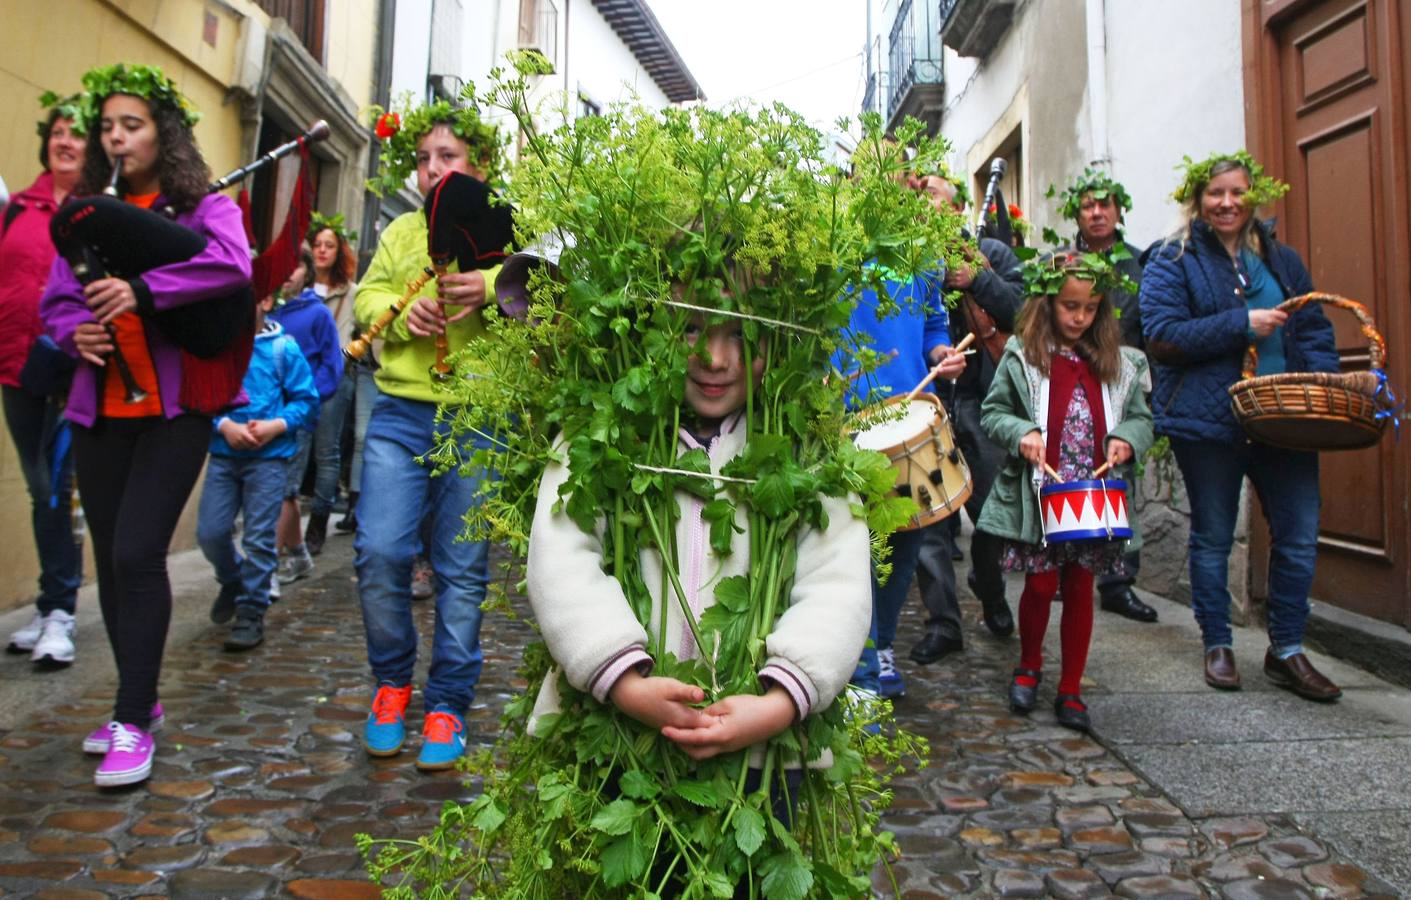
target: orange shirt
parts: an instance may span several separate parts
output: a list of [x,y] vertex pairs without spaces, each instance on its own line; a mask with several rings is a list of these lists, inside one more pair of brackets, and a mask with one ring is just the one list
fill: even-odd
[[[101,415],[112,418],[135,418],[164,415],[158,381],[146,337],[144,321],[136,312],[130,311],[118,316],[112,323],[116,344],[127,364],[137,385],[148,393],[146,398],[137,403],[126,403],[127,390],[113,357],[109,357],[103,384]],[[156,201],[158,193],[140,195],[127,195],[126,201],[147,210]]]

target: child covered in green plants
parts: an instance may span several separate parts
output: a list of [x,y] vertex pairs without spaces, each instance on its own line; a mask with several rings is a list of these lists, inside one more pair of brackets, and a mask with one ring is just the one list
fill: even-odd
[[[568,468],[551,464],[543,476],[529,544],[528,569],[529,597],[549,651],[572,685],[674,741],[691,758],[700,760],[763,743],[833,701],[848,681],[867,636],[870,612],[869,539],[866,523],[852,515],[845,498],[825,498],[826,529],[801,529],[797,539],[797,564],[788,607],[765,638],[767,660],[758,673],[760,692],[728,695],[702,708],[705,691],[675,678],[653,674],[654,660],[647,650],[649,632],[665,635],[659,645],[683,661],[710,654],[712,647],[700,647],[682,615],[685,608],[698,616],[715,603],[715,584],[748,571],[750,542],[743,509],[735,510],[729,553],[717,554],[709,544],[704,500],[680,489],[674,539],[680,554],[680,602],[654,602],[650,621],[638,621],[617,579],[602,570],[603,546],[598,534],[583,531],[556,503]],[[764,371],[764,356],[757,354],[746,364],[740,321],[729,318],[707,325],[705,316],[696,316],[683,335],[692,348],[683,389],[686,411],[679,434],[680,451],[704,450],[713,475],[745,449],[742,409]],[[643,547],[640,570],[647,585],[672,590],[656,551]],[[536,714],[558,710],[555,679],[548,678],[540,694]],[[774,790],[776,816],[782,806]]]

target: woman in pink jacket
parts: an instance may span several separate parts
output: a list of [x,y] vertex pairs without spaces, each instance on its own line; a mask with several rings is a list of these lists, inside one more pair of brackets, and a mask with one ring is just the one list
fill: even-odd
[[[39,313],[39,303],[55,253],[48,227],[56,209],[76,186],[84,161],[84,134],[75,126],[76,109],[69,100],[56,102],[39,128],[42,172],[30,186],[12,197],[3,214],[3,230],[0,234],[0,389],[5,417],[30,498],[32,527],[40,568],[36,614],[29,624],[11,634],[7,647],[10,653],[29,653],[34,662],[47,666],[68,666],[74,659],[73,637],[77,592],[82,580],[82,554],[72,535],[72,459],[65,451],[62,412],[67,379],[44,364],[62,360],[51,343],[36,343],[44,330]],[[39,376],[47,370],[56,375],[48,385]]]

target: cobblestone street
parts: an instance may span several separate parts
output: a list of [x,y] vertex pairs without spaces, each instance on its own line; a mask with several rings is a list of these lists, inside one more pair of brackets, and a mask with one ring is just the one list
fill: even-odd
[[[427,776],[415,771],[412,751],[392,760],[372,761],[361,750],[358,735],[369,694],[348,539],[337,538],[319,559],[319,577],[290,586],[270,614],[267,643],[243,656],[221,651],[222,630],[202,623],[211,594],[193,573],[177,602],[186,616],[174,625],[161,686],[167,718],[151,783],[128,790],[100,791],[91,784],[93,761],[78,744],[110,712],[111,688],[95,664],[86,676],[30,674],[27,660],[7,659],[5,683],[13,705],[18,683],[55,677],[55,693],[73,696],[41,711],[10,710],[15,724],[0,740],[0,877],[5,895],[65,898],[114,896],[355,898],[376,896],[353,847],[355,833],[412,837],[426,831],[443,801],[472,796],[455,775]],[[930,766],[900,782],[890,823],[906,855],[895,869],[905,897],[1181,897],[1270,898],[1390,896],[1396,893],[1285,815],[1191,818],[1102,743],[1057,728],[1044,704],[1028,721],[1008,714],[1002,692],[1018,643],[980,635],[973,602],[966,606],[969,649],[962,657],[923,669],[908,665],[909,692],[898,704],[899,719],[932,742]],[[468,727],[473,742],[492,742],[499,708],[516,688],[512,672],[529,629],[491,613],[484,628],[485,672]],[[109,654],[90,604],[80,651],[95,658]],[[898,659],[919,635],[915,603],[904,616]],[[418,607],[423,632],[430,621],[431,605]],[[1162,618],[1182,613],[1163,603]]]

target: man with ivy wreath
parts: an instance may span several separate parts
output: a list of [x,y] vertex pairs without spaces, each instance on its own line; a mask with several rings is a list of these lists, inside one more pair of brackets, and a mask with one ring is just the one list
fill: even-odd
[[[977,348],[944,401],[955,429],[956,440],[972,473],[972,494],[964,506],[972,521],[977,521],[992,484],[1006,458],[1006,451],[992,442],[979,425],[979,407],[991,384],[1004,343],[1024,302],[1021,265],[1013,250],[998,240],[982,237],[973,264],[951,268],[944,276],[945,290],[962,292],[960,301],[949,317],[952,347],[973,332]],[[950,527],[926,528],[917,568],[918,589],[929,613],[925,636],[911,651],[911,660],[926,665],[964,648],[953,558],[955,536]],[[992,634],[1003,638],[1013,633],[1014,621],[1005,599],[999,540],[977,529],[972,534],[969,586],[981,603],[985,624]],[[963,213],[967,198],[962,184],[943,171],[925,176],[919,185],[938,209],[946,204]]]
[[[465,718],[484,659],[479,644],[482,604],[488,581],[488,542],[459,540],[464,514],[477,500],[480,477],[462,477],[454,470],[438,477],[423,456],[441,439],[446,426],[437,419],[438,405],[450,398],[436,390],[431,372],[437,335],[445,335],[450,349],[461,348],[485,331],[479,310],[493,298],[492,282],[499,267],[459,273],[454,267],[424,288],[382,331],[383,347],[375,380],[378,393],[366,433],[354,557],[375,693],[364,731],[365,749],[375,757],[396,756],[403,746],[418,640],[410,608],[413,558],[421,546],[419,530],[424,516],[431,516],[431,538],[427,547],[436,582],[436,620],[428,679],[423,690],[425,721],[417,768],[431,771],[453,767],[465,750]],[[474,105],[458,106],[441,102],[379,117],[375,130],[383,142],[380,177],[369,185],[375,190],[398,190],[414,172],[419,193],[424,196],[449,173],[459,172],[487,182],[498,175],[501,145],[494,127],[482,122]],[[431,263],[428,251],[428,220],[418,208],[399,216],[383,230],[376,253],[355,297],[355,319],[371,323],[401,299],[407,288]],[[467,440],[464,457],[475,450]]]
[[[1048,197],[1059,196],[1063,217],[1076,223],[1077,233],[1073,246],[1079,252],[1092,252],[1106,255],[1125,283],[1140,286],[1142,270],[1139,250],[1126,241],[1122,229],[1123,215],[1132,208],[1132,200],[1124,186],[1105,171],[1086,167],[1084,173],[1060,194],[1051,186]],[[1099,576],[1097,583],[1101,609],[1141,622],[1157,622],[1157,611],[1140,600],[1132,590],[1140,567],[1140,551],[1134,550],[1124,555],[1121,568],[1115,573]],[[1146,349],[1142,333],[1138,290],[1116,287],[1108,290],[1108,299],[1117,313],[1123,344],[1141,350]],[[1050,243],[1059,244],[1058,236],[1049,231]],[[1138,490],[1132,494],[1140,502]]]

